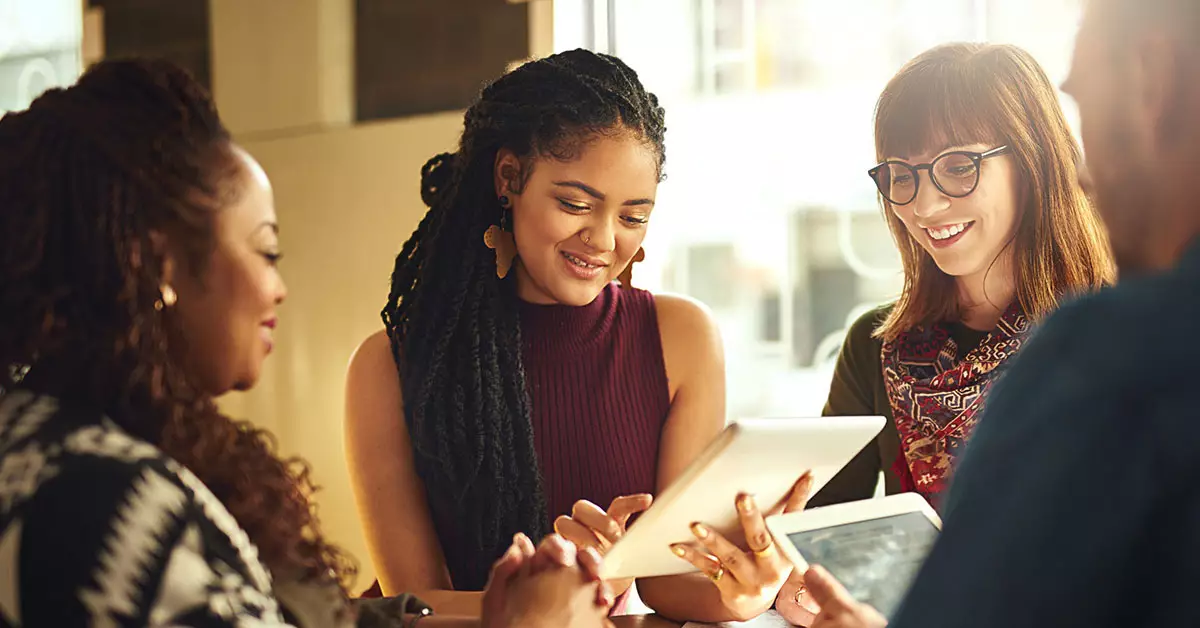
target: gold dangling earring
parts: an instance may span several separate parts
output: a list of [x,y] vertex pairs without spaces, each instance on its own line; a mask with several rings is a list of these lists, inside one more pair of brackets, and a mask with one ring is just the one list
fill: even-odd
[[630,262],[618,277],[618,280],[623,287],[630,288],[631,286],[632,273],[633,265],[644,260],[645,256],[644,248],[639,248]]
[[177,302],[177,294],[171,286],[165,283],[160,289],[161,294],[160,299],[155,302],[155,309],[158,311],[171,307]]
[[496,271],[498,278],[503,279],[509,273],[517,253],[515,242],[512,232],[510,202],[508,196],[501,196],[499,200],[502,212],[500,225],[492,225],[485,231],[484,242],[487,247],[495,251],[496,261]]

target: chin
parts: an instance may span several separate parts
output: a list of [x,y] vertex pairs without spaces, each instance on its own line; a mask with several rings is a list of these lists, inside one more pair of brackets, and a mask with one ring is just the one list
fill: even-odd
[[582,284],[574,281],[575,285],[569,285],[561,286],[553,293],[555,301],[563,305],[578,307],[589,305],[597,298],[604,288],[609,282],[606,281],[593,284]]

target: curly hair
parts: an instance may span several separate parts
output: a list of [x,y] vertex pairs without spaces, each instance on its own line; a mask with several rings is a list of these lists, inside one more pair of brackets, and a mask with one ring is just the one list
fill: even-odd
[[183,250],[183,270],[201,276],[214,245],[213,218],[238,192],[232,180],[239,170],[228,131],[223,127],[210,96],[186,72],[166,62],[127,60],[96,64],[72,87],[45,92],[27,110],[0,117],[0,366],[0,390],[24,387],[96,408],[128,432],[154,444],[196,474],[222,502],[255,542],[266,565],[278,576],[301,580],[334,577],[344,586],[353,573],[353,564],[322,537],[310,498],[315,489],[304,461],[279,459],[271,434],[220,414],[213,399],[184,370],[178,357],[186,352],[169,308],[155,309],[161,294],[163,257],[152,244],[152,232],[163,233]]
[[511,150],[522,163],[520,177],[507,183],[514,194],[524,186],[537,158],[573,159],[596,137],[625,135],[643,141],[655,152],[660,179],[664,160],[664,110],[630,67],[614,57],[578,49],[527,63],[488,85],[467,112],[458,152],[434,156],[421,171],[421,196],[430,209],[396,258],[388,301],[382,313],[400,375],[406,423],[412,440],[417,472],[423,481],[455,588],[478,591],[485,585],[489,567],[519,530],[536,540],[548,533],[549,522],[536,453],[522,361],[514,275],[497,280],[494,254],[483,245],[483,232],[491,225],[507,225],[510,220],[497,199],[494,183],[495,159],[501,149]]

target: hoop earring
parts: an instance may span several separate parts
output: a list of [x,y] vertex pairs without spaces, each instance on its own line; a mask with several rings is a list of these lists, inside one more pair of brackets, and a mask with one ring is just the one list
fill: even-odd
[[644,248],[639,248],[639,249],[626,267],[618,276],[618,280],[623,287],[628,288],[632,287],[631,283],[633,266],[635,263],[643,261],[645,258],[645,253]]

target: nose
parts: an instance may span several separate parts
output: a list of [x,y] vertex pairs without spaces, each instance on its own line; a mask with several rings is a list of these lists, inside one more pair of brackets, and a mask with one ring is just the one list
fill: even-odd
[[595,251],[603,253],[615,250],[615,226],[612,219],[606,216],[596,216],[593,222],[580,233],[585,244]]
[[914,199],[912,206],[914,214],[918,219],[926,219],[936,215],[948,209],[952,200],[946,195],[934,184],[930,175],[927,171],[921,171],[918,176],[925,178],[920,182],[916,199]]
[[281,276],[279,276],[277,286],[275,292],[275,297],[274,301],[276,305],[282,304],[286,299],[288,295],[288,290],[285,282]]

